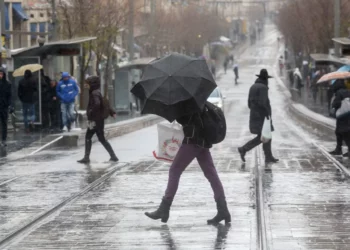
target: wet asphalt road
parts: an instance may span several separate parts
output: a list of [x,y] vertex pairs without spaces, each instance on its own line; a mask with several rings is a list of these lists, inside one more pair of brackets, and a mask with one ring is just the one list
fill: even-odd
[[[248,122],[247,93],[261,67],[266,67],[274,76],[276,59],[279,55],[277,45],[277,31],[271,26],[267,26],[264,39],[257,45],[246,50],[239,59],[241,80],[238,86],[234,85],[233,71],[218,78],[218,84],[227,98],[225,110],[228,127],[227,139],[212,149],[212,154],[225,189],[229,208],[233,219],[231,227],[220,225],[216,227],[206,225],[206,220],[216,214],[215,204],[210,186],[195,161],[183,174],[178,192],[172,206],[170,219],[167,225],[149,219],[142,214],[157,207],[163,194],[167,179],[169,165],[154,161],[151,154],[157,143],[156,126],[110,140],[122,163],[117,164],[107,163],[108,155],[98,143],[93,145],[92,162],[88,167],[74,162],[83,155],[83,149],[46,151],[27,158],[21,158],[21,151],[0,164],[0,241],[59,203],[82,190],[111,169],[117,170],[106,181],[59,209],[12,240],[4,249],[153,249],[258,249],[255,183],[254,169],[256,165],[255,150],[247,155],[247,163],[243,166],[237,153],[237,147],[254,137],[249,133]],[[273,118],[276,131],[273,136],[273,153],[281,160],[278,164],[263,166],[263,196],[267,244],[270,249],[350,249],[350,237],[348,233],[350,226],[350,185],[349,180],[320,149],[319,145],[330,149],[334,146],[330,136],[310,132],[291,119],[287,112],[288,102],[282,83],[273,78],[270,82],[270,97],[273,108]],[[337,159],[347,167],[348,160]]]

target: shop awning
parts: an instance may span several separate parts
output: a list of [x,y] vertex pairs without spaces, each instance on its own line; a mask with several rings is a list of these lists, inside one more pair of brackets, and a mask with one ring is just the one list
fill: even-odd
[[37,45],[35,46],[16,49],[11,50],[11,57],[29,57],[47,55],[66,56],[70,56],[79,55],[80,51],[80,44],[91,41],[96,39],[96,37],[83,37],[79,38],[74,39],[57,41],[46,43],[42,46]]
[[20,3],[12,3],[12,7],[15,14],[19,18],[23,21],[27,21],[28,19],[28,18],[25,12],[22,7],[22,4]]

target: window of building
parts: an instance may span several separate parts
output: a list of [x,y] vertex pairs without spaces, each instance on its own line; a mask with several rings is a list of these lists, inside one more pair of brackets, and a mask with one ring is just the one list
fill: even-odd
[[[37,30],[38,24],[36,23],[30,23],[30,32],[37,32]],[[35,34],[31,34],[31,39],[36,39],[37,35]]]
[[[40,23],[39,24],[39,32],[46,32],[46,22],[42,22]],[[45,35],[40,35],[43,36]]]
[[34,18],[36,16],[34,14],[30,14],[30,18]]
[[43,18],[44,17],[44,13],[40,13],[40,17]]

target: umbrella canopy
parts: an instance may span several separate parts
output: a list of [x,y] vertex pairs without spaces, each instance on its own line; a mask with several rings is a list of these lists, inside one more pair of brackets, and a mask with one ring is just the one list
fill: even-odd
[[[336,71],[339,72],[350,72],[350,65],[345,65],[341,67]],[[332,84],[334,84],[335,80],[334,81],[333,79]]]
[[217,86],[209,69],[205,60],[174,53],[153,62],[146,66],[140,82],[135,85],[131,91],[137,97],[144,101],[144,105],[142,109],[142,114],[156,114],[170,121],[171,122],[180,117],[202,111],[205,103],[210,94]]
[[317,83],[322,83],[334,80],[341,79],[350,79],[350,72],[332,72],[327,74],[326,74],[319,79]]
[[24,76],[24,74],[26,70],[30,70],[32,72],[36,72],[44,68],[43,67],[43,66],[39,64],[29,64],[25,65],[17,69],[13,72],[13,76],[16,77]]

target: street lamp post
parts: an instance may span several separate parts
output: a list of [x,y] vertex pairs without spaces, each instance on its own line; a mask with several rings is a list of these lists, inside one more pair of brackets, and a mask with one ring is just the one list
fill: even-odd
[[[334,0],[334,35],[336,38],[340,36],[340,4],[340,0]],[[335,55],[338,56],[340,55],[340,47],[338,43],[335,43]]]

